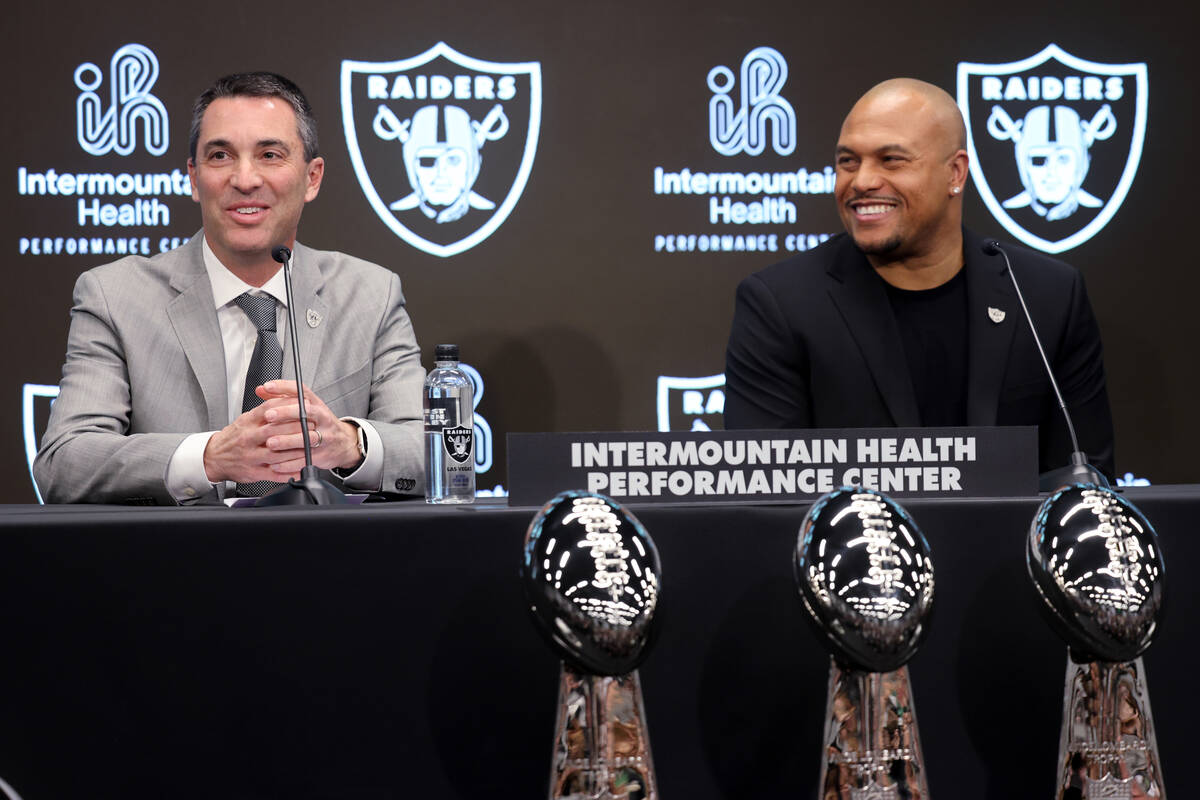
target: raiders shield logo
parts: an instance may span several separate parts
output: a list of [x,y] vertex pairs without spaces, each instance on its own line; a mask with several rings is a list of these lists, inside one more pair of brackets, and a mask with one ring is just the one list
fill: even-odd
[[44,502],[33,478],[33,463],[38,452],[40,441],[47,427],[51,404],[59,393],[59,387],[55,385],[26,384],[25,383],[22,392],[22,425],[25,451],[30,477],[38,503]]
[[442,432],[445,451],[447,455],[457,463],[464,463],[473,457],[473,432],[471,428],[458,426],[444,428]]
[[1049,253],[1058,253],[1085,243],[1111,220],[1127,195],[1141,157],[1147,120],[1148,80],[1146,64],[1104,64],[1080,59],[1052,44],[1028,59],[1006,64],[959,63],[956,98],[966,121],[971,173],[982,200],[1008,232],[1023,243]]
[[541,71],[539,62],[504,64],[469,58],[441,42],[419,56],[392,62],[343,61],[341,77],[342,114],[347,147],[363,192],[382,221],[409,245],[444,258],[466,251],[485,240],[506,220],[523,192],[535,157],[541,118]]
[[724,392],[725,378],[723,374],[695,378],[659,376],[657,380],[657,418],[659,431],[703,431],[723,429]]

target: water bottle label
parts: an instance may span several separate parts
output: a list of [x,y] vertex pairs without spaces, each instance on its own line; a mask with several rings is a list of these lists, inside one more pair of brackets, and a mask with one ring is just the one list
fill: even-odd
[[459,400],[455,398],[427,398],[424,413],[425,431],[430,432],[441,431],[449,427],[456,427],[459,422],[457,412]]
[[[458,426],[442,428],[442,436],[446,454],[455,464],[464,464],[472,458],[473,448],[473,429],[464,427]],[[459,471],[474,467],[464,467],[448,466],[448,469]]]

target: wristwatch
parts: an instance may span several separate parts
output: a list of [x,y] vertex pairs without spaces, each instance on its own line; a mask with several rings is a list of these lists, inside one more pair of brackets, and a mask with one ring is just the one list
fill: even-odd
[[359,424],[351,422],[356,427],[357,437],[357,447],[360,458],[359,466],[367,455],[367,442],[364,430]]
[[350,419],[342,420],[348,422],[355,427],[357,434],[357,448],[359,456],[359,462],[348,468],[333,468],[331,471],[340,478],[346,478],[360,467],[365,460],[367,455],[367,441],[363,427]]

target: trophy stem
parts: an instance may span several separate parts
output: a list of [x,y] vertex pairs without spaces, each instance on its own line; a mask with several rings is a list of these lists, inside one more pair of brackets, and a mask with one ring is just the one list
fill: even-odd
[[820,781],[820,800],[928,800],[929,795],[907,667],[884,673],[873,673],[844,668],[831,658],[825,729],[825,748]]
[[550,800],[616,800],[657,800],[658,796],[639,677],[636,670],[624,675],[604,676],[577,672],[564,662],[561,670],[556,729],[549,796]]
[[1076,662],[1068,657],[1065,681],[1064,702],[1058,761],[1058,800],[1095,800],[1152,798],[1162,800],[1166,798],[1142,658],[1123,663],[1101,662]]

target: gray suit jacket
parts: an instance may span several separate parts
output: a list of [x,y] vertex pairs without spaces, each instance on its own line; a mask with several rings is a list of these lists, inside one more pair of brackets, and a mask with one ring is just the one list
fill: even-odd
[[[151,258],[132,256],[84,272],[76,282],[63,378],[33,471],[46,502],[175,504],[165,485],[166,465],[187,434],[222,428],[230,422],[223,348],[199,233],[180,248]],[[421,390],[424,374],[398,277],[386,269],[340,253],[313,250],[296,243],[293,281],[301,362],[306,382],[336,415],[370,419],[384,442],[383,491],[423,492],[423,470]],[[285,335],[283,378],[294,378],[289,334]]]

